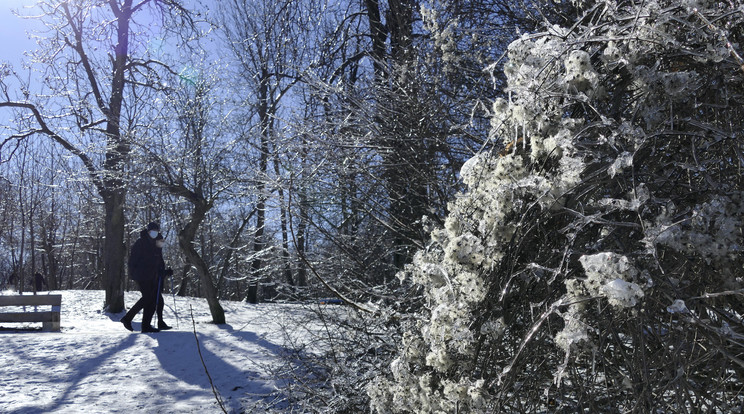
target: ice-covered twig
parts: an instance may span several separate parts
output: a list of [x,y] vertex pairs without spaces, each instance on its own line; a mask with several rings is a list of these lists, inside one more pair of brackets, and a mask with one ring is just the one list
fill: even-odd
[[222,411],[226,414],[228,413],[216,388],[210,375],[202,354],[196,330],[193,312],[193,309],[190,305],[190,310],[192,322],[193,331],[199,355],[206,374],[210,383],[213,392],[216,400]]

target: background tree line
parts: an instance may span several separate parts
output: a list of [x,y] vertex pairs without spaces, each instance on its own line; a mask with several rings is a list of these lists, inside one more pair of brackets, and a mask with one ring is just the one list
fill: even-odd
[[1,109],[5,117],[2,139],[2,271],[26,276],[41,269],[53,287],[105,289],[105,305],[112,313],[122,309],[126,278],[124,264],[127,250],[144,224],[157,218],[167,230],[169,263],[180,270],[174,281],[179,294],[250,300],[328,296],[328,285],[358,301],[385,299],[395,275],[427,237],[421,218],[440,221],[447,202],[458,189],[457,174],[462,162],[488,143],[486,111],[473,103],[493,96],[492,79],[483,69],[519,30],[529,29],[538,22],[530,9],[511,10],[507,2],[331,1],[263,1],[191,2],[171,0],[40,2],[34,9],[18,13],[49,28],[38,36],[38,50],[28,52],[28,69],[4,65]]

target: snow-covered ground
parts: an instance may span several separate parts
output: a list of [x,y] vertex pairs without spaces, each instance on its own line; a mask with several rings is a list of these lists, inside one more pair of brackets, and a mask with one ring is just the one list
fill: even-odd
[[[299,306],[270,304],[252,305],[240,302],[220,301],[226,313],[227,325],[213,325],[205,299],[176,297],[166,296],[165,321],[173,326],[173,330],[145,335],[139,332],[141,313],[134,319],[135,332],[128,332],[118,320],[123,314],[107,314],[100,311],[104,300],[104,291],[61,291],[62,297],[61,332],[41,332],[41,323],[25,325],[39,330],[19,330],[20,324],[0,324],[0,413],[222,413],[210,383],[210,376],[226,410],[230,412],[259,412],[274,397],[277,384],[271,373],[278,365],[287,343],[286,328],[300,336],[302,329],[291,329],[304,312]],[[125,294],[125,304],[130,307],[140,296],[137,291]]]

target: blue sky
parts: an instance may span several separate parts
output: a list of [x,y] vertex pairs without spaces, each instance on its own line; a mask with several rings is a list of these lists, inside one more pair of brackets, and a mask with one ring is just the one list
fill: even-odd
[[[28,33],[43,27],[40,22],[34,19],[25,19],[18,17],[12,13],[12,10],[17,10],[23,15],[32,15],[35,11],[34,6],[38,0],[0,0],[0,63],[5,62],[9,62],[14,66],[16,70],[21,71],[21,64],[24,52],[37,49],[35,41],[29,39]],[[158,42],[158,38],[154,38],[147,46],[163,48]],[[157,34],[156,23],[150,26]],[[196,2],[195,1],[186,1],[186,4],[191,4]]]
[[[6,63],[10,63],[18,72],[22,73],[22,63],[24,51],[36,49],[36,43],[28,38],[27,32],[31,31],[34,25],[40,24],[33,20],[19,18],[12,13],[12,10],[18,10],[23,14],[28,14],[28,10],[22,10],[24,6],[34,5],[37,0],[0,0],[0,64]],[[0,110],[0,124],[7,124],[11,112],[6,110]],[[6,82],[12,85],[14,80],[6,78]]]
[[0,61],[10,62],[15,66],[19,64],[25,50],[30,50],[35,49],[35,42],[28,39],[27,33],[32,27],[35,21],[26,19],[19,18],[12,14],[11,9],[22,9],[23,6],[35,4],[35,0],[0,0]]
[[[31,60],[24,57],[24,52],[29,52],[37,50],[37,46],[34,40],[29,39],[29,34],[43,32],[47,28],[37,19],[31,19],[18,17],[13,13],[13,9],[22,15],[28,16],[39,14],[39,10],[35,7],[39,0],[0,0],[0,67],[6,63],[10,64],[22,80],[31,82],[32,87],[31,94],[38,92],[34,87],[39,77],[44,76],[43,67],[37,66],[35,71],[23,68],[23,62]],[[164,43],[160,29],[159,21],[153,20],[149,22],[146,14],[140,14],[137,21],[146,28],[137,36],[137,43],[131,45],[131,50],[144,47],[149,48],[156,58],[168,60],[162,56],[163,51],[177,55],[173,58],[189,59],[190,56],[177,56],[179,52],[172,38],[169,43]],[[12,132],[14,111],[7,108],[0,108],[0,142]],[[10,100],[22,100],[21,90],[18,86],[16,78],[11,76],[3,79],[4,85],[8,87],[9,96]],[[188,0],[183,0],[183,4],[194,7],[199,6],[205,3],[211,5],[212,1]],[[184,63],[174,68],[186,74],[195,72],[191,65]],[[203,43],[208,46],[215,47],[218,43],[212,41]],[[205,57],[200,55],[192,57],[198,62]],[[208,58],[214,61],[220,56],[216,54]],[[205,26],[203,30],[209,29]]]

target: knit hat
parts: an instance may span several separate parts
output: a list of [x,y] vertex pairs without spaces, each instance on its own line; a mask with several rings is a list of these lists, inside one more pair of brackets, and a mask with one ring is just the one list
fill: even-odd
[[152,222],[147,225],[147,229],[148,231],[153,230],[160,231],[160,227],[158,223],[154,222]]

